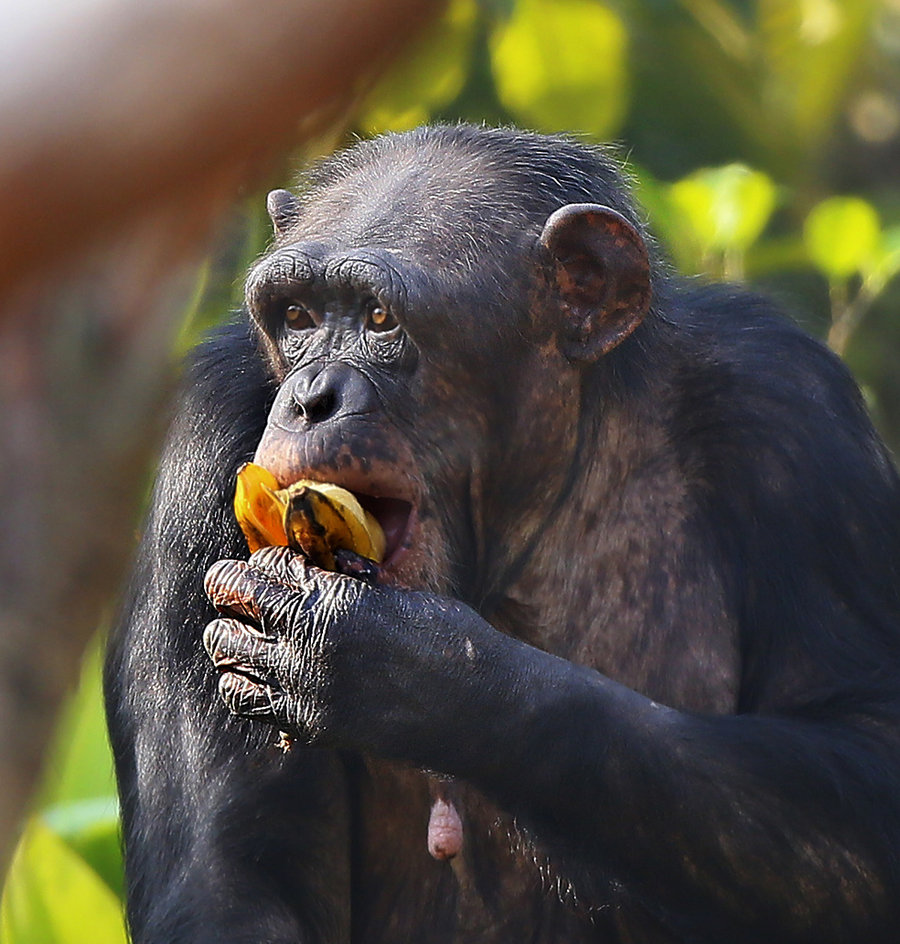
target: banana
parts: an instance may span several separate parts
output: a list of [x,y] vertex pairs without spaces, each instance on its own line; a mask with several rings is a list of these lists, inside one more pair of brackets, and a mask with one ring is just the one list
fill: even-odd
[[318,566],[328,570],[335,570],[334,552],[338,549],[347,549],[377,562],[383,559],[385,548],[385,536],[376,519],[363,509],[353,494],[335,484],[303,480],[296,482],[284,489],[278,489],[276,480],[268,470],[248,462],[239,470],[235,499],[235,514],[248,542],[251,552],[268,545],[287,545],[304,553]]
[[234,504],[236,518],[247,540],[251,553],[265,546],[286,546],[288,543],[284,525],[284,505],[277,497],[278,483],[273,474],[261,466],[247,462],[238,471]]
[[363,509],[353,494],[334,484],[302,480],[279,493],[286,502],[284,525],[289,546],[303,551],[318,566],[331,570],[335,568],[333,552],[340,548],[350,550],[379,563],[384,557],[385,541],[383,531],[374,517]]

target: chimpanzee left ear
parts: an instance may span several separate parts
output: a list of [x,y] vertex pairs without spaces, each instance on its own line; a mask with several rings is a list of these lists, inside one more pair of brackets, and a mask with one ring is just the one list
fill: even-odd
[[270,192],[267,197],[267,209],[273,224],[276,237],[286,236],[292,225],[296,223],[300,213],[300,204],[296,197],[288,191],[283,189],[278,189]]
[[648,310],[652,294],[648,253],[643,239],[633,225],[615,210],[598,204],[570,204],[555,211],[546,221],[539,243],[550,256],[550,275],[555,284],[566,318],[560,337],[560,350],[573,361],[592,362],[608,352],[628,336],[640,323]]

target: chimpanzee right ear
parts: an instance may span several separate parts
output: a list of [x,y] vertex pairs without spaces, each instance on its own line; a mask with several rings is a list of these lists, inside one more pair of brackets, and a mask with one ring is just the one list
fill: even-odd
[[267,209],[274,226],[276,236],[284,236],[300,216],[300,204],[296,197],[288,191],[283,189],[277,189],[270,192],[267,197]]
[[649,308],[652,294],[649,257],[643,238],[627,219],[611,208],[595,204],[571,204],[558,209],[546,221],[540,240],[549,268],[550,278],[565,317],[559,336],[560,350],[574,362],[594,362],[624,340],[641,322]]

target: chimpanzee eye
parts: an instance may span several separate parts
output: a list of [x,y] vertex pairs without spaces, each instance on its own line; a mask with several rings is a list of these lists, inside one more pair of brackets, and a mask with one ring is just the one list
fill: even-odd
[[309,310],[297,303],[291,303],[285,308],[284,315],[285,322],[288,328],[295,330],[304,330],[315,326],[316,324]]
[[372,300],[367,309],[367,325],[368,330],[376,332],[385,332],[390,331],[397,327],[398,323],[392,314],[389,309],[376,300]]

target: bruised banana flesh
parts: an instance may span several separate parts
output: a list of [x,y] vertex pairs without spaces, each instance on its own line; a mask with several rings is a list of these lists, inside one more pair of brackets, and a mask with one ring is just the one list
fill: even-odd
[[252,552],[264,546],[287,546],[304,553],[315,565],[328,570],[335,570],[334,552],[339,549],[349,550],[376,562],[381,562],[385,549],[385,536],[376,519],[362,507],[353,494],[337,485],[303,479],[281,490],[273,474],[255,463],[247,463],[238,472],[234,506],[236,517]]

